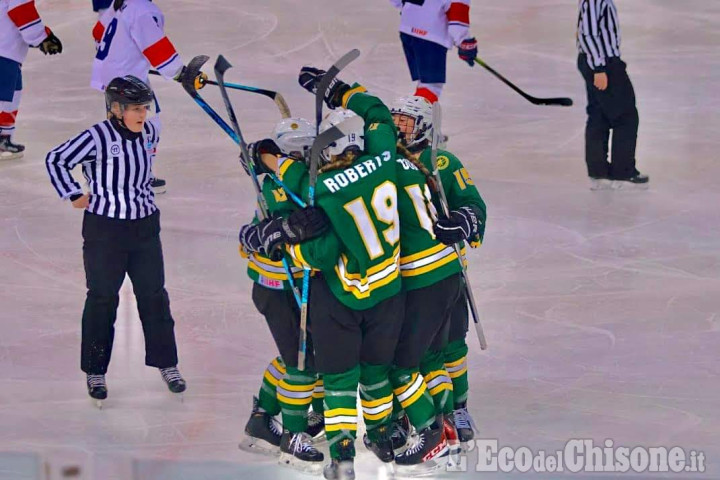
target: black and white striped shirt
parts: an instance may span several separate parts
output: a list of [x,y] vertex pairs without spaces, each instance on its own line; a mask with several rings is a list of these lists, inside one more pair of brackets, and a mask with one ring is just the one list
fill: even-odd
[[61,198],[67,199],[74,195],[83,193],[81,185],[75,181],[70,172],[76,166],[82,163],[82,171],[89,187],[90,201],[87,210],[91,213],[113,218],[133,220],[146,217],[157,210],[154,199],[154,194],[150,185],[152,178],[152,164],[159,138],[157,130],[150,122],[146,122],[142,134],[135,135],[133,139],[125,139],[108,119],[95,125],[49,152],[46,158],[46,165],[51,181]]
[[604,71],[607,64],[607,59],[611,57],[620,57],[620,44],[621,40],[617,9],[613,0],[579,0],[579,13],[577,35],[577,45],[580,52],[586,54],[588,64],[593,71],[600,72]]

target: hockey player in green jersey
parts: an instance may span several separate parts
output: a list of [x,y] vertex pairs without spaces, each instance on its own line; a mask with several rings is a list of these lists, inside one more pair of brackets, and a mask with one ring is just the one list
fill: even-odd
[[[297,263],[320,270],[311,283],[309,305],[317,369],[323,375],[325,392],[325,426],[332,460],[323,473],[327,479],[354,478],[354,441],[357,429],[357,390],[360,383],[364,386],[360,392],[363,414],[370,442],[389,442],[389,428],[393,394],[388,377],[403,318],[404,301],[400,281],[400,232],[396,178],[396,130],[389,110],[378,98],[365,94],[362,87],[353,87],[336,80],[326,93],[325,101],[333,110],[319,127],[322,132],[352,115],[358,115],[364,119],[364,129],[350,133],[324,150],[322,167],[317,178],[315,201],[329,216],[332,230],[321,237],[289,248]],[[302,162],[284,159],[277,170],[287,188],[298,194],[307,195],[310,173]],[[312,92],[326,72],[305,66],[300,72],[300,85]]]
[[[311,473],[320,473],[324,455],[312,446],[311,437],[323,427],[322,422],[316,421],[308,428],[308,410],[313,401],[317,379],[310,354],[304,369],[300,369],[297,362],[297,348],[299,341],[299,310],[293,292],[296,281],[304,275],[299,267],[290,269],[294,278],[290,280],[281,260],[270,258],[260,240],[262,230],[272,223],[272,219],[259,222],[256,217],[252,222],[242,227],[239,235],[241,255],[248,257],[248,275],[254,281],[252,299],[257,309],[265,318],[280,354],[277,358],[273,359],[265,371],[258,396],[254,398],[253,410],[245,428],[247,439],[240,446],[273,454],[280,452],[280,463]],[[290,155],[302,157],[304,150],[311,145],[315,135],[315,128],[307,120],[291,118],[282,120],[273,131],[273,138],[249,145],[249,151],[256,165],[260,165],[260,155],[268,155],[275,158]],[[268,175],[263,176],[262,193],[271,216],[276,220],[301,211],[289,200],[285,191]],[[322,232],[322,226],[312,226],[305,232],[308,236]],[[281,427],[274,417],[282,412]],[[318,412],[322,412],[316,400],[313,405]],[[243,157],[243,166],[250,172]]]
[[[466,240],[473,247],[479,246],[484,238],[486,215],[486,206],[467,171],[458,158],[448,151],[439,150],[437,158],[438,169],[449,205],[450,217],[438,220],[434,226],[434,232],[438,240],[449,246]],[[463,287],[462,292],[453,310],[450,325],[448,343],[444,350],[445,367],[452,381],[453,387],[452,391],[453,413],[450,417],[454,421],[460,442],[464,443],[473,438],[474,425],[467,409],[468,383],[466,359],[468,348],[465,340],[468,328],[468,313],[467,302]],[[420,163],[428,170],[432,170],[430,141],[432,128],[432,106],[425,98],[414,96],[398,100],[392,110],[394,119],[399,131],[399,148],[409,157]]]

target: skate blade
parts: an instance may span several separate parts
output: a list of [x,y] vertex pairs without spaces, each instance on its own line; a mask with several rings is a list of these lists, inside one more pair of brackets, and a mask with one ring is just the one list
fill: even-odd
[[624,181],[612,181],[612,187],[610,187],[614,190],[629,191],[641,191],[648,190],[649,186],[649,183],[640,184]]
[[314,475],[320,475],[323,470],[323,461],[315,462],[311,462],[299,460],[291,454],[283,452],[279,455],[278,463],[283,466],[297,471]]
[[103,404],[104,400],[96,399],[91,399],[94,405],[98,410],[102,410],[103,408]]
[[0,153],[0,161],[11,160],[13,160],[23,158],[24,154],[23,152],[14,153],[8,152],[4,152]]
[[264,440],[247,436],[239,443],[238,448],[243,451],[250,453],[258,454],[266,456],[276,457],[280,455],[280,451],[278,446],[275,446]]
[[397,477],[405,477],[430,476],[441,471],[446,471],[450,463],[450,456],[447,450],[443,456],[415,465],[395,465],[395,473]]

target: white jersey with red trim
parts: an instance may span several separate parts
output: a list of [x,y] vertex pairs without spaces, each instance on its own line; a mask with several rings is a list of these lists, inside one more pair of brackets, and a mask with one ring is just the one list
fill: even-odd
[[150,69],[154,68],[166,78],[171,79],[179,73],[183,64],[173,45],[164,33],[164,16],[158,7],[149,0],[126,0],[118,12],[111,7],[102,14],[93,31],[97,51],[93,66],[91,86],[102,91],[112,79],[131,74],[147,83]]
[[0,57],[7,58],[19,63],[23,63],[27,55],[29,46],[38,47],[51,31],[45,27],[37,11],[34,0],[0,0]]
[[390,0],[391,4],[401,10],[401,17],[400,32],[445,46],[448,49],[459,44],[469,36],[469,18],[470,0]]

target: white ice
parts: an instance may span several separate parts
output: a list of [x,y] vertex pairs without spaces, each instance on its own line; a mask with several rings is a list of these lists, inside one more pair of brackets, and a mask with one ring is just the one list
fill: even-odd
[[[720,195],[718,191],[720,132],[720,4],[709,0],[617,0],[623,31],[623,53],[637,92],[640,114],[638,168],[652,177],[648,192],[590,192],[583,159],[584,85],[575,67],[576,0],[473,0],[472,21],[483,59],[535,96],[573,96],[574,108],[534,107],[477,66],[471,69],[451,55],[443,103],[450,148],[465,162],[487,202],[489,215],[485,245],[470,254],[470,270],[490,347],[481,354],[470,330],[470,409],[484,438],[499,439],[500,444],[555,451],[572,438],[613,439],[617,445],[682,447],[706,453],[709,478],[718,478],[719,461]],[[168,181],[168,193],[160,199],[167,283],[177,327],[181,369],[190,384],[183,405],[169,395],[155,370],[144,367],[142,333],[130,287],[123,287],[113,359],[108,376],[110,396],[101,412],[91,406],[79,367],[80,319],[85,291],[81,251],[81,214],[56,198],[43,164],[45,152],[103,117],[103,97],[88,87],[93,48],[90,32],[96,19],[87,0],[42,0],[37,8],[66,46],[62,56],[45,57],[33,50],[24,66],[25,87],[15,139],[28,145],[25,159],[0,163],[0,451],[34,453],[39,457],[0,455],[0,479],[41,478],[36,458],[49,461],[50,478],[59,478],[62,465],[79,464],[83,480],[274,478],[300,477],[236,448],[264,367],[276,352],[267,328],[251,304],[244,262],[237,254],[237,228],[251,216],[254,201],[250,183],[238,164],[237,149],[175,82],[153,81],[162,106],[164,131],[155,172]],[[388,101],[413,91],[396,32],[398,17],[386,0],[231,1],[157,0],[166,15],[168,33],[186,61],[198,54],[224,55],[235,65],[226,80],[280,90],[295,113],[312,118],[313,99],[297,85],[296,74],[303,64],[326,66],[352,47],[363,53],[341,78],[360,82]],[[266,136],[279,116],[271,100],[237,92],[233,97],[246,138]],[[376,478],[378,464],[358,442],[360,479]],[[222,112],[218,91],[209,86],[201,92]]]

